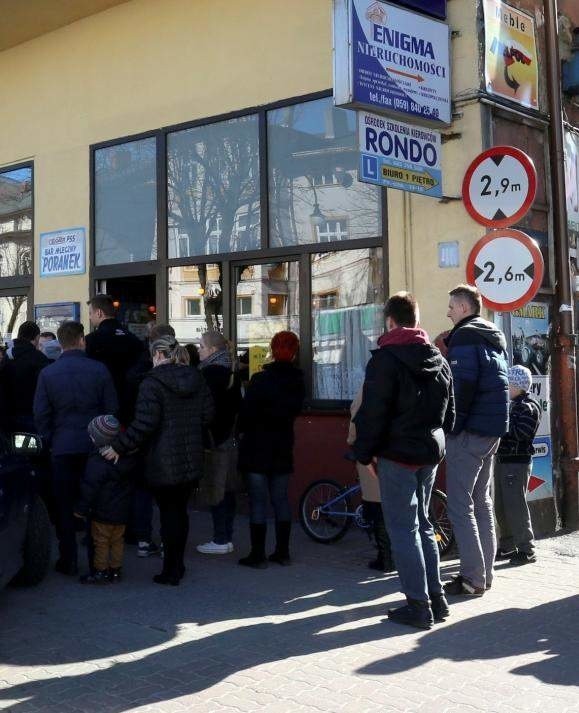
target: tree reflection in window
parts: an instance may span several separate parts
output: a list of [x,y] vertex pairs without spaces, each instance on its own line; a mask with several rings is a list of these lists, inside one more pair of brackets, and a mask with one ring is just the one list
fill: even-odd
[[32,272],[32,168],[24,168],[0,173],[0,278],[7,277],[30,276]]
[[258,119],[254,114],[240,118],[198,127],[170,134],[168,138],[168,200],[169,258],[241,251],[260,248],[260,201]]

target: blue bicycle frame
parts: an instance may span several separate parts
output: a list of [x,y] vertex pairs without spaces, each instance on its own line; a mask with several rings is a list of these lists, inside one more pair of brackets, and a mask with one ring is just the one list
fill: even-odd
[[333,516],[346,517],[355,519],[357,517],[355,509],[353,512],[333,511],[332,508],[335,504],[353,495],[357,494],[361,491],[361,487],[359,484],[355,484],[342,491],[339,495],[318,508],[317,509],[319,513],[328,516]]

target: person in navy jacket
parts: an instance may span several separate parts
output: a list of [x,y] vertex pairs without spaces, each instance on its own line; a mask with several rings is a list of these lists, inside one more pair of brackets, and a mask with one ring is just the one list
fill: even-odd
[[80,482],[91,446],[87,428],[92,419],[103,413],[116,414],[118,410],[118,400],[112,378],[106,366],[85,356],[84,327],[78,322],[68,321],[59,326],[57,337],[64,351],[59,359],[40,373],[33,406],[35,424],[44,444],[51,451],[52,473],[52,487],[55,500],[60,557],[56,564],[56,570],[64,574],[73,575],[77,573],[77,554],[74,506],[78,496]]
[[454,429],[447,439],[447,483],[448,511],[453,527],[460,554],[460,574],[445,586],[446,593],[482,596],[492,583],[496,543],[493,507],[490,491],[494,455],[497,451],[500,438],[508,431],[508,370],[505,337],[496,326],[480,317],[482,303],[479,291],[471,285],[460,285],[450,291],[448,315],[455,326],[446,339],[447,356],[453,376],[456,416]]

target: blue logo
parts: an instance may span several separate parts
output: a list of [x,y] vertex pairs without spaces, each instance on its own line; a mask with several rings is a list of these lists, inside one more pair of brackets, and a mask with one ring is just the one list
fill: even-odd
[[378,180],[378,161],[376,157],[367,155],[362,155],[362,173],[363,177],[372,180]]

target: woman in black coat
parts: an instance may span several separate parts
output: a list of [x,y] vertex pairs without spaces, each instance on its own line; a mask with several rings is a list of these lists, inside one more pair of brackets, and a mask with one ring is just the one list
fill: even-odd
[[187,506],[192,484],[202,477],[204,455],[203,432],[213,417],[213,404],[211,394],[201,374],[189,366],[189,353],[170,336],[164,336],[154,341],[150,348],[154,368],[143,380],[139,389],[134,419],[125,432],[116,438],[106,456],[112,459],[135,450],[144,450],[146,462],[145,478],[159,506],[164,554],[163,571],[154,578],[155,583],[177,585],[185,574],[184,555],[189,528]]
[[267,509],[268,495],[273,507],[276,521],[276,549],[268,560],[284,565],[290,564],[289,543],[291,524],[291,513],[288,497],[288,482],[293,469],[294,423],[302,408],[305,391],[302,371],[293,365],[299,346],[299,339],[291,332],[278,332],[271,341],[271,349],[274,361],[264,366],[263,370],[253,376],[247,388],[240,412],[238,429],[240,433],[239,468],[246,474],[250,498],[250,521],[251,553],[238,561],[241,565],[264,569],[267,565],[265,550]]

